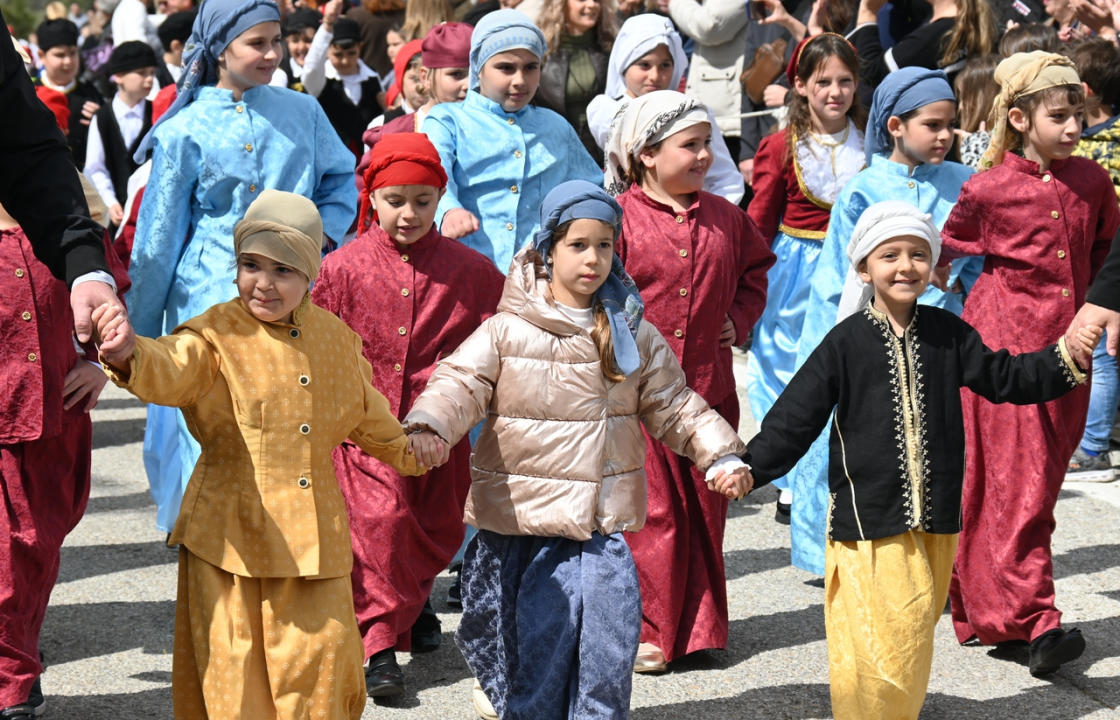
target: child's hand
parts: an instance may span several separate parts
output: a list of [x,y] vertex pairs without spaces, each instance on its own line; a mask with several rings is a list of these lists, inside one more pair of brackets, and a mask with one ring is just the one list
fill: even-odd
[[749,493],[753,488],[754,481],[747,467],[740,467],[733,471],[718,471],[708,484],[709,489],[719,493],[730,499],[738,499]]
[[409,448],[416,458],[418,465],[425,468],[430,469],[439,467],[446,463],[449,458],[450,450],[449,445],[435,433],[428,431],[421,431],[409,435]]
[[447,212],[444,216],[440,230],[441,234],[452,239],[459,239],[477,231],[480,226],[478,218],[469,211],[461,208],[455,208]]
[[96,405],[99,397],[108,379],[104,372],[98,367],[80,358],[67,374],[64,380],[64,408],[68,410],[84,402],[82,412],[90,412]]
[[949,281],[951,265],[942,265],[936,266],[931,270],[930,284],[944,292],[950,292]]
[[323,23],[327,30],[332,30],[336,20],[340,17],[342,10],[342,0],[331,0],[325,4],[323,11]]
[[727,314],[721,327],[720,336],[720,347],[732,347],[736,336],[736,329],[734,323],[728,314]]
[[109,217],[112,224],[118,226],[121,224],[124,218],[123,211],[123,207],[118,203],[114,203],[109,209]]
[[1103,334],[1103,329],[1097,325],[1087,325],[1078,329],[1076,333],[1075,343],[1086,357],[1086,362],[1083,362],[1079,359],[1075,357],[1081,367],[1088,368],[1091,362],[1092,355]]
[[97,348],[102,359],[117,369],[127,371],[130,366],[130,360],[135,348],[136,341],[134,332],[123,307],[106,303],[93,310],[91,319],[96,328],[100,343]]

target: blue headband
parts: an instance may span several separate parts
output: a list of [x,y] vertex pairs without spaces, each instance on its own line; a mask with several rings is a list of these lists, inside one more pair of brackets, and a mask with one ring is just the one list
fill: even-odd
[[500,9],[484,16],[478,23],[472,33],[469,60],[469,89],[479,88],[479,74],[484,64],[496,54],[516,49],[524,49],[534,53],[539,59],[545,55],[547,48],[543,33],[524,13],[513,9]]
[[[601,187],[582,179],[561,183],[546,195],[540,209],[541,229],[533,235],[533,247],[542,258],[547,258],[553,243],[553,234],[558,226],[575,219],[594,219],[612,225],[616,240],[621,229],[622,207]],[[640,367],[640,357],[636,342],[636,336],[644,309],[644,304],[633,280],[626,272],[617,254],[613,256],[610,274],[594,296],[593,303],[601,304],[609,320],[614,350],[614,360],[618,371],[628,376]],[[551,267],[546,262],[546,268],[551,276]]]
[[280,22],[280,13],[274,0],[206,0],[200,6],[184,51],[182,62],[183,72],[179,80],[177,97],[156,125],[152,127],[140,145],[134,157],[137,163],[143,163],[151,146],[154,129],[161,123],[166,121],[194,100],[200,86],[215,83],[218,78],[218,56],[241,34],[255,25],[267,22]]
[[911,66],[891,72],[875,90],[869,114],[865,136],[865,150],[867,165],[871,164],[872,157],[877,154],[890,155],[893,145],[886,123],[891,116],[899,116],[929,104],[944,100],[957,101],[943,71]]

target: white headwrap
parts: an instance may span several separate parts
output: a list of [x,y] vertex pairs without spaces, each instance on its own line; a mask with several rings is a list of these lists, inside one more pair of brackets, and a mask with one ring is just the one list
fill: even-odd
[[634,16],[626,20],[621,27],[615,40],[609,58],[605,93],[609,98],[617,100],[626,96],[626,87],[623,77],[627,69],[642,57],[662,45],[666,46],[674,64],[669,89],[677,89],[688,64],[688,59],[684,51],[680,36],[669,19],[661,15],[649,13]]
[[606,159],[605,187],[614,196],[624,191],[630,183],[627,179],[629,168],[642,149],[697,124],[710,122],[707,108],[693,97],[671,90],[653,92],[632,100],[622,106],[612,122],[610,133],[605,149]]
[[933,224],[931,216],[922,212],[912,205],[901,201],[883,201],[870,206],[861,215],[852,234],[847,251],[850,263],[838,310],[837,323],[858,312],[868,305],[873,295],[873,288],[861,280],[858,274],[858,266],[876,247],[895,238],[909,236],[923,238],[929,243],[931,254],[931,267],[936,265],[940,254],[941,244],[940,234]]

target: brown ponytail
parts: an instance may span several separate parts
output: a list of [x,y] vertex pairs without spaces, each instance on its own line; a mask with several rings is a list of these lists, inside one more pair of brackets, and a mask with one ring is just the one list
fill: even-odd
[[621,382],[627,377],[615,369],[614,346],[608,317],[601,303],[596,303],[594,310],[594,327],[591,336],[599,351],[601,368],[604,377],[613,382]]

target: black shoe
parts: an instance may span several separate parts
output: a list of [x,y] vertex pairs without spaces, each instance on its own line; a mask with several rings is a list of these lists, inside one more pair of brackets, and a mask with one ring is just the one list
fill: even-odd
[[34,716],[41,716],[46,710],[46,702],[41,687],[41,680],[37,677],[32,687],[26,704],[32,707]]
[[1058,670],[1061,665],[1072,661],[1081,656],[1085,648],[1085,641],[1078,629],[1065,630],[1060,628],[1055,628],[1034,639],[1030,644],[1029,653],[1029,664],[1030,674],[1035,677],[1040,677],[1048,675]]
[[451,568],[451,572],[455,575],[453,581],[447,592],[446,601],[449,607],[458,608],[462,608],[461,589],[461,564]]
[[791,503],[784,503],[778,500],[776,504],[775,517],[775,521],[786,526],[791,524]]
[[441,624],[433,608],[430,599],[426,602],[420,615],[411,628],[411,652],[414,654],[432,652],[440,647],[442,640]]
[[390,648],[377,653],[370,658],[369,665],[365,672],[365,676],[367,695],[371,697],[393,697],[401,695],[404,690],[404,675],[396,660],[394,650]]
[[7,720],[34,720],[36,717],[35,709],[30,705],[25,703],[15,706],[9,707],[0,711],[0,719]]

